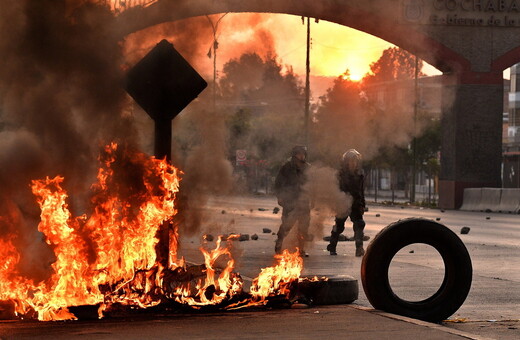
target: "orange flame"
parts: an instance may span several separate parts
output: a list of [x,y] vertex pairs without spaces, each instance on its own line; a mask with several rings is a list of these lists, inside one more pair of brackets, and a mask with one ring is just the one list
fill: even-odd
[[75,317],[66,311],[66,307],[84,304],[95,304],[103,298],[98,289],[91,284],[93,274],[89,269],[85,242],[77,233],[79,226],[76,220],[72,220],[66,202],[67,195],[61,187],[64,177],[57,176],[53,179],[47,178],[43,180],[32,182],[32,190],[41,209],[41,221],[38,228],[46,237],[46,242],[55,248],[56,261],[52,265],[54,272],[48,285],[42,285],[35,295],[32,305],[38,313],[40,319],[66,319]]
[[[236,239],[240,235],[232,235],[227,238],[228,243],[227,247],[220,247],[224,236],[219,236],[214,250],[209,251],[201,247],[200,250],[204,256],[205,262],[201,269],[201,274],[194,278],[194,286],[191,282],[181,281],[174,281],[169,284],[173,290],[172,297],[177,302],[195,307],[210,305],[216,305],[242,292],[242,281],[239,276],[233,272],[235,262],[232,256],[230,249],[232,240]],[[216,268],[216,261],[223,256],[228,258],[226,266],[222,269]],[[184,274],[187,268],[182,268],[181,270]]]
[[278,263],[275,266],[262,269],[262,270],[258,277],[254,279],[250,291],[254,301],[265,303],[265,299],[270,296],[277,295],[289,295],[290,291],[290,284],[299,279],[299,277],[303,268],[303,260],[300,255],[298,248],[294,253],[290,253],[288,250],[284,250],[281,254],[274,256]]
[[[47,280],[37,283],[23,277],[17,270],[20,254],[14,245],[15,236],[11,235],[0,239],[0,255],[3,260],[0,270],[0,299],[13,301],[17,315],[35,316],[40,320],[56,320],[77,319],[67,308],[74,306],[89,305],[99,305],[99,317],[114,304],[131,305],[143,308],[157,305],[167,299],[196,308],[206,305],[218,305],[242,294],[243,281],[238,273],[234,273],[235,263],[231,251],[231,243],[240,235],[232,235],[226,238],[226,246],[222,245],[224,238],[220,235],[213,250],[200,249],[205,259],[204,265],[188,267],[183,258],[177,259],[178,229],[173,223],[173,218],[177,212],[174,203],[179,186],[179,172],[165,160],[158,160],[124,148],[113,143],[105,147],[100,158],[101,166],[97,175],[97,182],[92,187],[94,193],[92,197],[93,208],[90,216],[84,215],[74,218],[67,205],[68,196],[62,185],[65,180],[60,176],[32,181],[31,187],[41,211],[38,229],[44,234],[46,243],[51,246],[56,258],[52,265],[53,273]],[[298,279],[304,263],[296,251],[293,255],[285,250],[282,255],[276,255],[277,265],[263,270],[253,283],[249,305],[264,305],[268,296],[289,295],[291,283]],[[169,267],[164,269],[158,261],[155,248],[158,242],[156,234],[163,223],[171,225]],[[226,265],[221,268],[216,263],[223,258]]]
[[29,296],[29,287],[33,286],[33,282],[25,279],[20,276],[17,270],[17,266],[20,259],[20,255],[9,237],[4,240],[0,239],[0,258],[2,259],[2,263],[0,266],[0,300],[12,300],[15,304],[15,308],[18,313],[26,314],[31,306],[26,302]]

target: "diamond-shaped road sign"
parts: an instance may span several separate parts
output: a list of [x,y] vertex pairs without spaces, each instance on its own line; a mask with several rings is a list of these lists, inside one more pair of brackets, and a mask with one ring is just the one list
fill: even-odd
[[207,83],[175,49],[173,45],[166,40],[162,40],[140,61],[128,72],[127,79],[126,90],[143,109],[155,120],[173,119],[177,115],[207,87]]
[[[163,39],[140,61],[128,72],[126,90],[134,99],[151,117],[154,121],[155,128],[154,139],[154,153],[157,158],[171,159],[171,151],[172,131],[171,120],[178,114],[207,87],[207,83],[175,49],[172,44]],[[163,223],[157,232],[158,242],[156,246],[157,260],[167,268],[169,252],[169,223]]]

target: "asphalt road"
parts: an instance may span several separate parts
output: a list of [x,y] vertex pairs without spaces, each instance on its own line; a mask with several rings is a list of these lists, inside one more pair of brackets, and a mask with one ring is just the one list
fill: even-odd
[[[366,226],[365,233],[373,238],[381,229],[398,220],[410,217],[420,217],[434,220],[448,227],[462,239],[471,256],[473,268],[473,278],[471,290],[464,304],[444,325],[448,327],[480,335],[503,339],[520,339],[520,215],[509,214],[430,209],[405,206],[385,206],[368,202],[369,210],[365,215]],[[206,224],[212,227],[206,231],[213,234],[217,228],[226,233],[233,232],[255,234],[260,238],[256,241],[238,242],[236,252],[238,261],[237,270],[244,276],[252,278],[258,275],[260,268],[271,265],[276,236],[272,234],[277,231],[282,213],[274,214],[272,209],[278,205],[273,197],[237,197],[216,199],[208,204],[208,213],[205,218]],[[394,258],[390,267],[390,283],[395,293],[404,299],[411,300],[429,297],[438,289],[443,278],[444,268],[441,257],[434,248],[423,244],[414,244],[402,249]],[[323,235],[329,235],[334,219],[330,213],[323,211],[314,211],[310,227],[315,239],[306,246],[309,257],[305,258],[303,275],[350,275],[358,280],[360,289],[359,298],[354,304],[364,307],[372,307],[363,292],[360,275],[361,259],[354,256],[354,242],[339,242],[338,247],[338,256],[330,256],[325,249],[327,242],[323,241]],[[196,251],[187,250],[189,259],[201,261]],[[346,236],[353,236],[352,228],[347,221]],[[461,234],[460,229],[465,226],[470,228],[469,234]],[[290,234],[286,245],[296,244]],[[273,233],[263,233],[263,228],[270,228]]]
[[[221,326],[230,325],[229,338],[241,337],[236,329],[249,330],[252,338],[263,338],[262,331],[266,332],[266,338],[276,337],[277,332],[271,327],[282,318],[296,322],[287,321],[287,327],[296,327],[291,334],[300,334],[299,338],[309,338],[321,332],[331,338],[342,338],[349,330],[355,332],[354,338],[388,338],[405,337],[409,334],[427,339],[439,336],[416,327],[402,325],[394,329],[378,329],[376,325],[385,323],[356,309],[372,309],[362,290],[360,274],[361,258],[354,257],[354,242],[339,242],[337,256],[330,256],[325,249],[327,243],[322,237],[329,234],[334,215],[323,210],[313,212],[311,229],[314,239],[305,246],[310,257],[305,258],[303,275],[350,275],[359,281],[359,298],[350,306],[323,306],[319,310],[311,309],[275,311],[242,312],[229,319],[220,314],[179,316],[174,323],[167,317],[146,316],[133,320],[107,320],[61,324],[10,322],[0,322],[0,339],[3,330],[15,335],[7,339],[40,338],[66,338],[73,335],[77,338],[113,339],[118,338],[131,339],[146,333],[148,338],[178,338],[174,334],[195,338],[222,338]],[[470,293],[462,307],[442,325],[454,330],[496,339],[520,339],[520,273],[518,269],[520,258],[520,215],[435,210],[396,206],[383,206],[369,203],[369,210],[365,215],[366,225],[365,234],[373,237],[390,223],[409,217],[419,217],[437,220],[457,233],[465,244],[472,258],[473,270],[473,281]],[[246,280],[246,284],[260,272],[261,268],[269,266],[273,263],[274,244],[281,214],[272,213],[277,204],[273,197],[222,197],[210,200],[205,208],[200,230],[193,231],[195,236],[182,238],[180,252],[189,262],[202,263],[203,257],[199,250],[202,234],[207,233],[214,235],[231,233],[256,234],[258,239],[234,243],[233,254],[237,261],[236,269]],[[438,288],[443,276],[443,262],[435,249],[425,245],[413,244],[400,251],[392,262],[389,275],[393,290],[401,297],[410,300],[428,297]],[[293,232],[287,239],[285,244],[289,247],[295,242]],[[464,225],[471,228],[469,234],[461,235],[460,230]],[[312,327],[312,320],[319,316],[318,330]],[[446,333],[439,338],[461,338]],[[203,319],[211,321],[210,325],[200,326]],[[345,233],[352,236],[350,224]],[[371,323],[362,321],[371,317]],[[303,326],[300,320],[308,320]],[[271,232],[263,232],[266,227]],[[279,326],[284,329],[283,321]]]

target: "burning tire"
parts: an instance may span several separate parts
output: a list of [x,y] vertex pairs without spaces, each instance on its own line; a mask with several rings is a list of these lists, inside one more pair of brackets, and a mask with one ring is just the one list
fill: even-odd
[[358,285],[358,281],[353,277],[345,275],[334,275],[326,277],[326,280],[322,279],[314,280],[309,277],[300,278],[298,285],[298,290],[297,294],[306,298],[311,304],[316,305],[348,304],[358,299],[359,290]]
[[[465,300],[470,290],[472,278],[472,264],[468,251],[458,236],[444,225],[429,220],[417,218],[409,218],[391,224],[380,231],[368,247],[361,266],[361,276],[363,288],[368,299],[374,308],[389,312],[430,322],[440,322],[455,313]],[[394,293],[389,282],[389,266],[396,253],[404,247],[416,243],[423,243],[431,246],[437,250],[443,259],[445,270],[443,282],[435,294],[421,301],[411,301],[403,300]]]

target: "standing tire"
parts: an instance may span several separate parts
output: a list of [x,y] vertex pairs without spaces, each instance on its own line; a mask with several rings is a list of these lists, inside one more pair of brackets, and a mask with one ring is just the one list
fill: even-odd
[[[420,218],[409,218],[390,224],[379,232],[367,248],[361,264],[361,276],[363,288],[368,299],[374,308],[400,315],[431,322],[439,322],[447,318],[457,311],[465,300],[470,290],[472,279],[472,264],[468,251],[458,236],[445,226],[436,222]],[[404,247],[416,243],[423,243],[431,246],[437,250],[443,259],[445,270],[443,282],[438,290],[431,296],[421,301],[411,301],[403,300],[394,293],[389,282],[389,266],[396,253]]]

